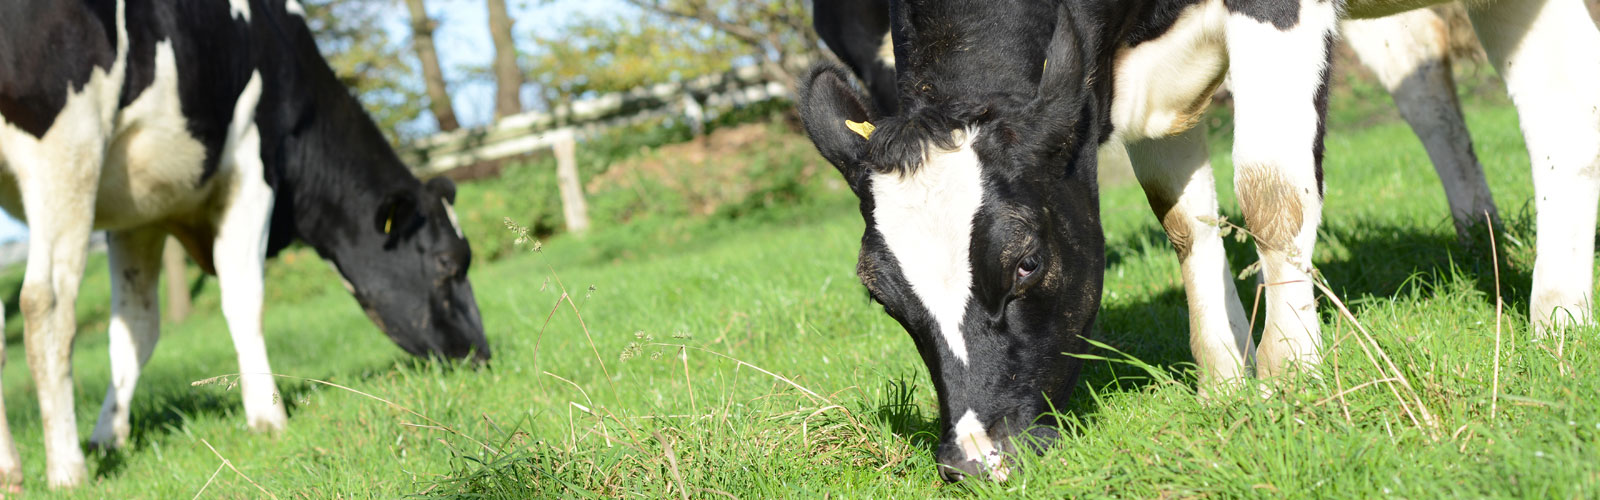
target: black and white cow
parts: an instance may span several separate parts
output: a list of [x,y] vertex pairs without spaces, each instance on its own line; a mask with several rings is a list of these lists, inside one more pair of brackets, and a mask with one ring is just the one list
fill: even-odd
[[[1126,143],[1135,171],[1181,262],[1191,321],[1190,340],[1205,391],[1233,387],[1251,374],[1266,377],[1319,364],[1322,343],[1309,266],[1322,207],[1321,166],[1329,55],[1341,18],[1381,17],[1436,3],[1432,0],[1058,0],[905,0],[890,4],[900,114],[881,118],[837,66],[821,65],[801,80],[798,106],[812,140],[858,194],[866,227],[857,272],[873,296],[911,333],[934,378],[945,428],[936,456],[947,479],[979,474],[1004,479],[1016,437],[1053,438],[1048,401],[1065,397],[1078,370],[1077,352],[1097,312],[1104,262],[1095,178],[1097,149],[1105,144]],[[1533,164],[1540,237],[1531,314],[1541,332],[1592,320],[1592,259],[1600,173],[1600,55],[1600,37],[1579,0],[1500,0],[1468,3],[1474,26],[1517,106]],[[1247,225],[1255,236],[1266,286],[1264,333],[1257,351],[1215,225],[1217,198],[1202,129],[1194,127],[1213,90],[1230,75],[1235,105],[1235,184]]]
[[[123,445],[129,433],[128,409],[136,381],[158,338],[157,283],[164,237],[174,234],[202,267],[218,276],[225,315],[238,354],[245,414],[253,430],[279,430],[287,424],[264,348],[261,323],[263,259],[299,238],[337,268],[367,315],[403,349],[415,355],[486,360],[490,353],[467,274],[471,253],[451,210],[455,186],[442,178],[424,184],[409,173],[363,110],[322,60],[296,0],[167,1],[83,0],[13,0],[0,3],[0,206],[30,224],[29,255],[21,297],[27,355],[37,385],[51,487],[79,485],[86,473],[74,415],[70,357],[75,330],[74,304],[85,263],[86,243],[92,229],[108,230],[113,303],[109,335],[112,379],[91,443],[111,447]],[[14,488],[22,480],[16,447],[0,419],[0,478]]]
[[[1448,23],[1431,9],[1416,9],[1389,16],[1371,19],[1344,19],[1340,26],[1343,39],[1392,96],[1400,112],[1422,141],[1440,178],[1458,234],[1467,237],[1471,227],[1488,218],[1497,220],[1497,211],[1482,168],[1474,152],[1451,74],[1450,36]],[[897,111],[893,48],[888,15],[889,0],[813,0],[814,27],[822,41],[850,69],[866,89],[880,116],[892,115]]]

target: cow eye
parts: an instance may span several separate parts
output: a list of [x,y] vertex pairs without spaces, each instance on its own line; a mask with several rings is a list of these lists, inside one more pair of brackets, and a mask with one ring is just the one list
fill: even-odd
[[1019,263],[1017,269],[1017,278],[1020,279],[1028,277],[1038,270],[1040,263],[1036,256],[1031,255],[1022,259]]

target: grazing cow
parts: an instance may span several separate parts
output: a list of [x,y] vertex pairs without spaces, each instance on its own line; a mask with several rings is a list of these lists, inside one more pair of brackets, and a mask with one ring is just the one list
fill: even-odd
[[[287,424],[264,349],[261,324],[263,260],[299,238],[336,267],[366,314],[403,349],[415,355],[486,360],[490,354],[467,274],[471,251],[453,216],[454,185],[443,179],[420,183],[398,159],[376,127],[322,59],[296,0],[233,0],[225,2],[90,0],[14,0],[0,3],[0,206],[30,224],[29,253],[21,297],[28,361],[37,385],[47,458],[47,478],[51,487],[79,485],[86,474],[74,416],[70,356],[75,330],[74,307],[91,229],[108,230],[113,303],[109,334],[112,380],[90,443],[108,447],[123,445],[128,435],[128,409],[136,380],[158,337],[157,283],[165,235],[174,234],[203,269],[218,276],[225,316],[238,354],[246,419],[253,430],[279,430]],[[0,419],[0,478],[14,489],[21,481],[17,450]]]
[[[1004,456],[1023,444],[1053,439],[1049,402],[1064,399],[1079,369],[1077,358],[1098,308],[1104,262],[1095,177],[1097,148],[1108,143],[1127,143],[1135,172],[1180,259],[1191,320],[1190,341],[1205,391],[1234,387],[1251,372],[1264,377],[1318,364],[1322,343],[1309,266],[1322,206],[1321,164],[1329,55],[1341,17],[1382,17],[1437,2],[1432,0],[1268,1],[1244,0],[1058,0],[904,0],[890,4],[900,114],[881,118],[836,65],[821,64],[800,81],[798,107],[811,139],[857,194],[866,226],[857,270],[872,296],[911,333],[934,378],[944,424],[937,459],[947,480],[980,474],[1003,479],[1009,472]],[[1600,46],[1600,35],[1577,0],[1502,0],[1470,3],[1473,24],[1518,109],[1534,168],[1540,242],[1534,274],[1532,316],[1541,331],[1591,321],[1593,241],[1600,174],[1600,52],[1574,48]],[[1266,315],[1257,352],[1214,224],[1218,204],[1202,130],[1196,126],[1212,91],[1231,75],[1235,106],[1235,185],[1262,262]]]
[[[1341,32],[1362,63],[1372,71],[1393,97],[1401,114],[1420,138],[1441,180],[1458,234],[1465,239],[1473,226],[1488,218],[1496,221],[1498,213],[1481,166],[1475,154],[1455,90],[1451,67],[1449,28],[1445,20],[1431,9],[1418,9],[1376,19],[1346,19],[1341,24]],[[883,117],[897,113],[893,49],[888,15],[889,0],[813,0],[814,26],[820,38],[864,85],[878,113]]]

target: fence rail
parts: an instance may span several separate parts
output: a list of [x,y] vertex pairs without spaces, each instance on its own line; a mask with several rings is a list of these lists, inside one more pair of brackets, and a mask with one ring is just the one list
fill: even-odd
[[505,117],[487,126],[441,133],[416,141],[402,152],[402,156],[419,175],[434,175],[467,165],[522,155],[553,147],[569,136],[586,137],[606,129],[666,117],[682,117],[697,128],[709,112],[717,112],[740,106],[789,96],[788,86],[766,77],[760,68],[751,66],[719,74],[709,75],[681,82],[656,84],[624,92],[609,93],[559,106],[550,112],[529,112]]

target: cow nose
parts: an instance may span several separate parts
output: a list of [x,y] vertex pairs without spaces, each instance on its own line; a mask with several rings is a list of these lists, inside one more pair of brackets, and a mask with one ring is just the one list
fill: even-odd
[[942,447],[937,457],[940,477],[947,482],[953,483],[958,482],[969,476],[981,476],[983,472],[982,464],[975,460],[968,459],[963,451],[957,447]]

